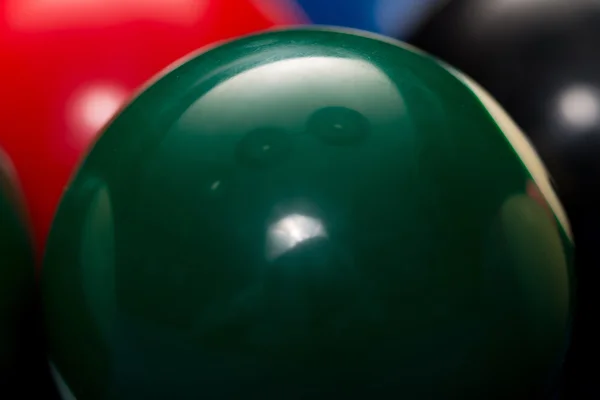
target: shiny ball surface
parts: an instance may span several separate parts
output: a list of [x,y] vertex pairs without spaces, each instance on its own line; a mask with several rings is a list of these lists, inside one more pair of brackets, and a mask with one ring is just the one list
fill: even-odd
[[50,356],[56,377],[77,399],[186,398],[245,398],[290,399],[362,396],[373,398],[500,398],[536,395],[547,389],[558,372],[568,340],[572,291],[571,261],[573,247],[568,222],[538,157],[515,125],[485,92],[463,75],[412,48],[379,37],[326,29],[302,29],[272,32],[243,38],[192,56],[148,86],[104,131],[66,190],[52,228],[42,273]]

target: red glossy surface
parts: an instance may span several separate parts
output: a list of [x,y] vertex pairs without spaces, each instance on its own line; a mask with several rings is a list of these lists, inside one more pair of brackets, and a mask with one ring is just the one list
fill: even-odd
[[284,7],[284,2],[260,0],[3,0],[0,28],[0,85],[2,92],[0,99],[0,144],[13,159],[24,190],[34,227],[37,251],[41,254],[56,206],[72,171],[80,158],[101,128],[136,89],[162,69],[191,51],[210,43],[278,25],[297,23],[294,13]]

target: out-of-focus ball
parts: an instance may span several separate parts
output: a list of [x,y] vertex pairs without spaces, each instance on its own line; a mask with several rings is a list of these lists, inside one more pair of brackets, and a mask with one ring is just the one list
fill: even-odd
[[[437,0],[330,0],[326,1],[316,0],[283,0],[292,4],[296,3],[309,20],[317,24],[342,26],[366,30],[398,37],[402,37],[412,31],[414,27],[418,25],[421,19],[427,15],[443,1]],[[259,2],[262,0],[254,0]]]
[[26,215],[22,197],[17,182],[14,169],[7,156],[0,149],[0,397],[12,397],[16,382],[23,383],[27,373],[32,380],[39,371],[33,364],[35,349],[41,350],[37,343],[31,343],[30,339],[37,336],[29,330],[34,327],[31,313],[34,296],[34,257],[26,221]]
[[58,383],[78,399],[179,398],[312,398],[351,397],[429,399],[531,398],[551,390],[567,346],[572,304],[571,240],[569,224],[541,162],[521,132],[489,95],[462,74],[399,42],[337,30],[301,29],[261,34],[228,43],[195,56],[165,74],[128,105],[102,134],[67,188],[53,225],[42,272],[50,357]]

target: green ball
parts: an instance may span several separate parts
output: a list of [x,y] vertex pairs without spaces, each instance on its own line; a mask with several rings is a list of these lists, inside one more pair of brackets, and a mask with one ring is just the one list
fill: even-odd
[[196,398],[324,399],[339,398],[468,399],[534,396],[552,388],[567,347],[572,305],[572,242],[568,222],[539,158],[514,123],[482,89],[455,70],[402,43],[349,31],[311,28],[268,32],[236,40],[191,56],[156,79],[113,120],[91,150],[65,192],[49,237],[42,273],[50,356],[57,381],[78,399]]

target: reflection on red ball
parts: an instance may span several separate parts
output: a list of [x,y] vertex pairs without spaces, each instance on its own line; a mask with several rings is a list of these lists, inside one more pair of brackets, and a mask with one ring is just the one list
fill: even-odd
[[281,2],[262,0],[99,0],[88,1],[6,0],[1,11],[0,28],[0,49],[3,54],[0,79],[3,95],[0,101],[0,120],[3,128],[0,134],[0,143],[14,160],[32,216],[38,253],[42,251],[47,233],[60,196],[76,163],[99,131],[135,90],[165,67],[198,47],[278,25],[296,23],[295,14],[284,9]]

